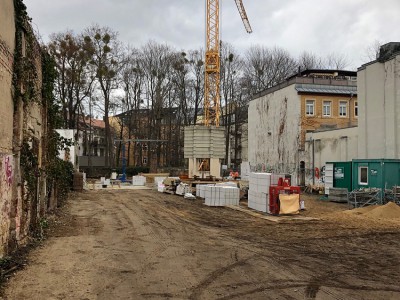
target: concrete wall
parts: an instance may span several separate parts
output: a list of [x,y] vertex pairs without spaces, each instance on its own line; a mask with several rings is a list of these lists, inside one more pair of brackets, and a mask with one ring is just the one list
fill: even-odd
[[262,170],[272,171],[280,173],[293,173],[297,168],[299,161],[299,148],[301,102],[293,83],[289,86],[258,98],[251,101],[249,105],[248,116],[248,158],[251,166],[262,165],[266,166]]
[[[59,158],[63,160],[67,160],[71,162],[76,169],[78,161],[77,163],[78,150],[76,145],[72,145],[71,147],[68,147],[68,151],[64,150],[61,150],[59,154]],[[57,129],[56,131],[63,137],[67,139],[69,139],[73,142],[75,139],[74,134],[75,136],[76,130],[72,129]]]
[[383,63],[379,62],[375,62],[362,66],[358,72],[358,88],[359,110],[359,158],[388,158],[386,159],[400,158],[400,55],[398,55]]
[[[304,155],[304,159],[306,171],[306,177],[305,175],[306,184],[312,182],[313,171],[313,166],[321,170],[326,164],[326,162],[347,161],[358,158],[358,127],[354,127],[350,128],[340,129],[320,132],[306,133],[306,139]],[[313,150],[314,152],[314,165],[313,162]],[[313,148],[313,142],[314,144],[314,151]]]
[[0,1],[0,99],[1,103],[0,116],[0,155],[9,155],[12,151],[13,121],[13,110],[12,89],[13,57],[15,45],[15,32],[14,17],[13,0]]
[[[13,99],[13,88],[12,81],[15,46],[15,37],[16,31],[14,17],[14,0],[2,0],[0,6],[0,133],[0,258],[25,244],[28,240],[32,225],[37,223],[40,218],[45,215],[47,200],[46,177],[44,172],[47,154],[44,150],[47,134],[47,117],[40,97],[42,84],[41,59],[39,44],[34,42],[31,46],[29,54],[33,54],[33,72],[37,75],[33,84],[35,99],[25,99],[19,98]],[[30,146],[29,150],[37,159],[37,169],[30,171],[38,173],[37,183],[33,190],[28,190],[23,181],[23,166],[21,166],[21,147],[25,142]],[[28,23],[23,29],[22,46],[27,48],[28,42],[24,34],[33,34]],[[22,77],[20,87],[23,94],[27,89],[27,79]],[[27,55],[26,48],[22,48],[22,54]]]

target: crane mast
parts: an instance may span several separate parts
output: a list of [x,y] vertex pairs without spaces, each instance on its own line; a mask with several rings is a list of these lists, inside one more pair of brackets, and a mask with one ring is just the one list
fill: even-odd
[[[207,126],[214,125],[218,128],[220,117],[220,48],[219,25],[219,0],[206,0],[206,41],[205,64],[205,84],[204,107],[204,124]],[[243,5],[242,0],[235,0],[238,9],[246,30],[250,34],[252,31],[248,18]]]
[[219,127],[220,109],[220,62],[219,29],[219,0],[206,0],[206,42],[205,65],[205,84],[204,107],[204,122],[206,126],[214,125]]

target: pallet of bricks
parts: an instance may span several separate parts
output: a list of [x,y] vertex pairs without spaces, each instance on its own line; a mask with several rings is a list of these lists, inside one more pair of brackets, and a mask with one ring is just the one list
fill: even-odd
[[205,205],[210,206],[224,206],[235,205],[235,206],[239,205],[240,195],[240,189],[238,188],[236,183],[230,182],[213,184],[201,185],[196,185],[196,196],[205,199]]

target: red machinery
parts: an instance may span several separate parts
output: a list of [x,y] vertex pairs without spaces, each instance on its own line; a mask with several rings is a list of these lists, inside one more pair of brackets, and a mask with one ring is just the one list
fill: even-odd
[[290,181],[291,180],[287,179],[280,178],[277,186],[270,186],[269,189],[269,213],[273,215],[279,215],[280,209],[279,194],[300,194],[300,187],[298,186],[290,186]]

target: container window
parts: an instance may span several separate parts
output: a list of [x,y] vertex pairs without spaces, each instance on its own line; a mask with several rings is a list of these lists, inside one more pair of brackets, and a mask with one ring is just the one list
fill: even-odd
[[359,167],[359,184],[362,185],[368,185],[368,167]]

